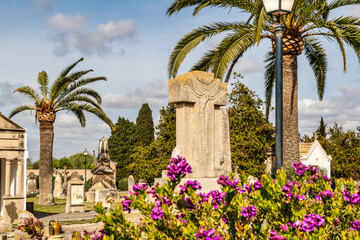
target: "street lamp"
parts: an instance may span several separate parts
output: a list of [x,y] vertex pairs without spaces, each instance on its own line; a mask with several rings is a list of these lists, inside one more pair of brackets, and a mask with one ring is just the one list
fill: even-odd
[[274,16],[278,19],[274,26],[275,40],[276,45],[275,50],[275,57],[276,69],[275,73],[276,77],[275,104],[275,113],[276,117],[275,120],[276,124],[275,135],[275,168],[276,170],[280,169],[283,165],[283,34],[285,30],[284,25],[280,21],[280,16],[290,13],[292,9],[295,0],[262,0],[266,14]]
[[85,160],[85,189],[86,187],[86,172],[87,166],[86,157],[88,154],[88,152],[86,148],[84,152],[83,152]]

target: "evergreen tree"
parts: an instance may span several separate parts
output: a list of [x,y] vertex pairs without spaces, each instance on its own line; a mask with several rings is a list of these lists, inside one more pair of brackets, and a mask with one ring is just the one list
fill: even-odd
[[326,137],[327,133],[326,135],[326,128],[327,124],[324,123],[323,117],[321,117],[320,122],[319,128],[316,130],[318,131],[316,131],[319,137]]
[[233,84],[233,89],[229,96],[229,102],[231,105],[228,111],[229,115],[230,135],[231,151],[232,165],[236,164],[240,170],[257,177],[264,173],[265,167],[264,161],[266,160],[266,149],[274,143],[274,128],[266,119],[262,111],[264,107],[264,103],[254,92],[247,88],[244,84],[238,80]]
[[115,128],[112,132],[108,140],[109,147],[109,151],[110,159],[118,163],[116,171],[116,182],[119,183],[119,179],[126,178],[131,174],[127,169],[128,165],[131,163],[130,156],[133,149],[137,142],[136,125],[132,122],[125,118],[119,117],[117,123],[115,124]]
[[148,104],[146,103],[144,104],[143,104],[138,114],[138,116],[136,120],[136,130],[139,144],[144,146],[148,146],[154,139],[154,125],[152,116],[152,112]]
[[160,110],[160,120],[158,125],[156,128],[156,132],[157,138],[151,142],[150,146],[144,146],[140,145],[135,148],[133,153],[131,157],[134,160],[129,169],[134,172],[134,177],[137,179],[144,179],[148,181],[148,182],[152,182],[154,178],[161,176],[161,172],[166,169],[166,167],[170,160],[172,152],[176,145],[176,125],[175,104],[169,104]]

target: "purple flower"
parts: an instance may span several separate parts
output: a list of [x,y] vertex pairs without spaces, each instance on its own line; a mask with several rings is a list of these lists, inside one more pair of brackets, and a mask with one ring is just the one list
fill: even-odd
[[170,160],[170,164],[167,166],[167,170],[168,170],[166,174],[170,178],[172,182],[174,182],[181,176],[185,175],[189,173],[192,173],[192,169],[188,163],[187,164],[186,159],[179,156],[177,158],[173,158]]
[[324,180],[331,182],[331,178],[330,178],[326,175],[324,175],[322,176]]
[[289,231],[289,227],[285,224],[281,224],[280,227],[281,230],[285,232],[288,232]]
[[157,220],[163,217],[163,209],[160,207],[156,207],[158,206],[154,207],[151,216],[154,220]]
[[355,219],[352,223],[351,221],[351,225],[350,230],[352,230],[359,231],[360,229],[360,221],[356,220]]
[[310,170],[310,167],[306,167],[305,165],[300,162],[296,163],[295,161],[292,165],[293,169],[297,171],[295,172],[300,176],[304,174],[309,168]]
[[142,189],[147,190],[148,188],[147,184],[146,183],[141,185],[137,185],[139,184],[137,182],[133,187],[133,191],[134,191],[133,195],[137,196]]
[[298,196],[294,197],[300,201],[304,201],[305,199],[305,195],[300,195],[302,196],[296,195]]
[[332,198],[333,197],[335,193],[332,193],[331,190],[327,190],[323,192],[320,191],[319,194],[320,194],[322,198]]
[[293,228],[298,228],[300,226],[301,222],[298,220],[297,220],[293,223],[289,222],[288,224]]
[[311,232],[314,231],[315,228],[318,227],[322,226],[325,222],[325,218],[320,216],[320,215],[314,213],[312,214],[305,215],[304,219],[301,223],[299,229],[301,231],[307,232]]
[[357,192],[353,194],[351,194],[345,189],[343,192],[343,196],[344,200],[353,204],[360,204],[360,196],[359,192]]
[[180,193],[178,194],[182,195],[187,191],[189,187],[191,187],[195,190],[201,190],[202,188],[200,182],[196,181],[198,180],[190,181],[191,180],[187,181],[184,185],[185,186],[180,185],[179,187],[180,189]]
[[287,240],[287,238],[285,237],[281,237],[283,236],[278,235],[279,233],[275,231],[270,231],[270,239],[273,240]]
[[128,211],[129,214],[131,211],[130,207],[131,201],[128,196],[124,196],[125,200],[122,201],[123,209],[123,211]]
[[241,207],[242,211],[241,210],[241,215],[247,219],[247,220],[251,220],[249,219],[252,218],[256,215],[257,211],[257,210],[256,206],[248,206],[247,208],[243,207]]
[[254,189],[257,190],[262,188],[262,186],[261,179],[257,180],[254,184]]
[[297,182],[288,182],[288,183],[284,185],[281,191],[285,193],[285,197],[286,197],[290,200],[295,196],[293,195],[295,194],[291,193],[291,191],[296,183]]
[[236,179],[233,179],[228,176],[221,175],[217,181],[217,183],[223,187],[228,186],[228,185],[232,187],[237,187],[238,183],[239,185],[239,180],[235,178]]
[[199,202],[199,204],[204,203],[202,202],[206,202],[209,200],[210,196],[212,197],[212,201],[211,203],[213,204],[214,210],[216,210],[220,204],[224,203],[224,200],[226,196],[226,192],[222,191],[223,192],[219,192],[218,190],[213,190],[208,193],[198,193],[197,195],[202,198]]
[[223,240],[224,238],[225,237],[221,237],[215,234],[215,229],[213,228],[209,229],[211,230],[205,231],[205,229],[201,226],[200,226],[197,234],[195,234],[195,237],[207,240]]

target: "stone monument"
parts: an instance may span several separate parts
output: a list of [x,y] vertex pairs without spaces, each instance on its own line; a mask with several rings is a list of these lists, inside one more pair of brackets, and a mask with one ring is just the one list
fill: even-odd
[[65,209],[65,213],[84,212],[85,212],[85,208],[84,203],[85,199],[84,194],[85,190],[84,187],[84,183],[82,179],[81,181],[79,174],[74,174],[73,172],[71,180],[68,182],[66,207]]
[[110,197],[115,200],[120,200],[120,195],[116,188],[116,167],[117,163],[110,160],[108,143],[107,139],[104,137],[99,140],[98,156],[96,162],[96,166],[94,170],[92,170],[93,178],[92,182],[92,186],[87,193],[87,197],[88,201],[94,202],[105,202],[105,199]]
[[67,198],[67,194],[68,182],[67,180],[69,172],[67,169],[67,167],[64,167],[64,169],[62,173],[63,179],[64,179],[63,182],[61,189],[61,193],[59,197],[60,198],[65,199]]
[[[227,84],[214,77],[213,73],[197,71],[193,71],[169,80],[169,103],[176,103],[176,147],[173,155],[180,155],[186,158],[187,162],[192,166],[193,173],[187,176],[184,180],[195,179],[201,182],[204,191],[214,190],[220,188],[216,182],[220,175],[231,173],[231,159],[229,129],[229,123],[226,105],[227,103]],[[163,180],[157,179],[160,184]]]
[[63,192],[62,186],[61,182],[62,184],[61,172],[57,170],[54,170],[55,178],[54,189],[53,196],[57,198],[59,198],[62,192]]
[[36,181],[36,176],[35,174],[31,172],[27,177],[27,185],[26,194],[31,194],[35,192],[37,192]]
[[135,180],[133,176],[131,174],[128,178],[128,191],[133,191],[133,187],[135,184]]

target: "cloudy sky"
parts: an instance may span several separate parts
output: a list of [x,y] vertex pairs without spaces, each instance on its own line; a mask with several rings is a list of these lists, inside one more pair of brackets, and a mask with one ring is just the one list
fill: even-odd
[[[0,111],[7,116],[13,108],[27,101],[21,94],[11,92],[19,86],[28,85],[36,87],[36,80],[38,72],[46,70],[51,80],[55,79],[62,69],[82,57],[86,59],[77,66],[76,70],[95,69],[89,76],[106,76],[108,81],[91,85],[102,95],[104,109],[114,122],[120,116],[135,122],[140,106],[146,102],[151,106],[155,122],[159,117],[159,109],[167,103],[167,62],[170,54],[177,41],[192,29],[198,26],[215,21],[229,21],[242,18],[243,14],[236,10],[207,9],[194,18],[190,8],[168,18],[165,13],[172,0],[106,0],[16,0],[6,1],[2,0],[0,11],[0,67],[1,71],[0,90]],[[353,129],[360,124],[360,69],[355,54],[348,49],[348,69],[346,75],[342,70],[342,64],[338,47],[333,43],[326,43],[329,61],[329,69],[324,100],[318,101],[313,74],[304,57],[299,57],[299,129],[301,134],[313,132],[317,128],[321,115],[330,126],[335,122],[343,125],[345,129]],[[88,114],[86,128],[81,128],[75,117],[67,113],[59,113],[56,120],[55,129],[54,156],[58,158],[80,152],[86,148],[90,151],[97,149],[98,140],[103,136],[108,137],[111,131],[105,124]],[[264,55],[270,46],[270,42],[265,42],[258,47],[253,48],[245,54],[236,67],[236,71],[244,75],[243,81],[261,97],[264,97],[263,64]],[[33,161],[39,158],[39,131],[34,118],[34,111],[16,115],[13,120],[28,130],[28,146],[29,154]],[[187,57],[179,73],[185,73],[204,51],[214,46],[219,39],[213,39],[202,44]],[[360,8],[351,7],[335,14],[347,14],[360,15]]]

